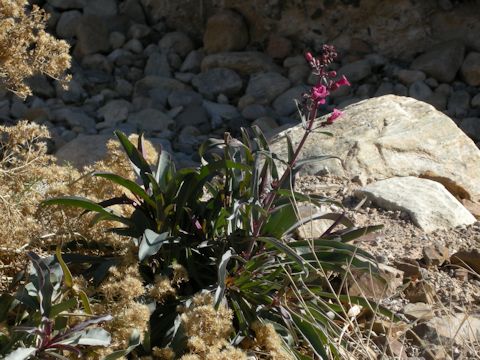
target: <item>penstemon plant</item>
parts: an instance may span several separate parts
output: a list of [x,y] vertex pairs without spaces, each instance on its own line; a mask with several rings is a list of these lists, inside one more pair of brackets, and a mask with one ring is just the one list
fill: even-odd
[[[267,139],[257,127],[241,130],[241,141],[226,133],[223,139],[211,139],[200,148],[201,164],[198,168],[176,169],[171,156],[162,150],[153,169],[142,155],[143,139],[141,135],[136,146],[120,131],[116,134],[133,166],[138,183],[112,173],[99,172],[92,175],[110,180],[125,189],[125,195],[98,202],[76,197],[62,197],[46,200],[43,205],[75,206],[94,213],[93,223],[105,220],[117,222],[123,225],[109,230],[132,238],[137,247],[139,264],[146,284],[153,285],[158,277],[172,278],[172,266],[181,265],[188,273],[188,280],[178,286],[177,295],[156,302],[156,308],[151,317],[148,343],[142,349],[148,353],[152,347],[172,348],[177,358],[188,352],[188,339],[178,309],[188,307],[195,294],[207,291],[213,295],[213,307],[228,307],[234,315],[230,344],[239,345],[253,336],[252,325],[258,322],[271,323],[282,337],[284,349],[295,359],[340,358],[339,347],[345,346],[349,336],[342,335],[343,308],[333,301],[370,305],[367,300],[334,293],[330,280],[346,275],[348,268],[376,272],[373,257],[348,242],[381,226],[358,228],[342,213],[319,213],[307,218],[299,218],[296,203],[307,202],[317,205],[333,203],[342,208],[340,204],[331,199],[316,195],[305,195],[295,190],[294,176],[306,163],[332,158],[327,156],[299,160],[299,155],[315,124],[327,127],[342,115],[338,109],[322,120],[317,118],[317,111],[331,92],[341,86],[350,85],[347,79],[328,69],[338,55],[333,47],[325,44],[319,57],[306,53],[306,59],[318,81],[303,97],[298,105],[305,133],[295,148],[287,134],[288,160],[281,159],[271,152]],[[307,240],[295,239],[295,230],[314,219],[329,219],[334,223],[321,237]],[[131,206],[130,216],[114,212],[112,205]],[[277,163],[282,162],[284,169],[280,175]],[[340,223],[345,228],[338,230]]]

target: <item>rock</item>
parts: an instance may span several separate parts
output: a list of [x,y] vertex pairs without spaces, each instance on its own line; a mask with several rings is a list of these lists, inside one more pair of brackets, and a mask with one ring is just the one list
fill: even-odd
[[247,95],[251,96],[255,99],[255,103],[264,104],[268,104],[279,95],[290,87],[290,81],[277,72],[268,72],[264,73],[255,74],[251,76],[245,92]]
[[146,37],[150,35],[152,31],[150,27],[148,25],[142,24],[132,24],[129,28],[127,34],[129,38],[137,39],[141,39]]
[[107,151],[106,145],[109,139],[113,139],[113,135],[80,135],[60,148],[55,154],[58,164],[70,163],[73,167],[82,168],[85,166],[94,164],[96,162],[105,158]]
[[265,107],[265,106],[258,104],[250,104],[252,105],[248,105],[243,108],[241,113],[244,118],[250,120],[256,120],[256,119],[267,115],[267,111]]
[[141,96],[150,96],[154,90],[162,90],[166,94],[165,98],[165,102],[171,92],[175,90],[185,90],[189,88],[186,85],[177,80],[169,78],[157,76],[147,76],[136,82],[134,88],[134,97]]
[[288,69],[288,77],[291,82],[296,85],[305,82],[310,73],[310,68],[305,64],[301,65],[299,65],[293,66]]
[[394,93],[394,84],[390,82],[382,82],[378,88],[374,95],[374,97],[378,97]]
[[206,137],[201,135],[201,134],[197,127],[191,126],[187,126],[183,128],[178,137],[178,140],[176,144],[176,149],[184,153],[191,153],[195,152],[198,148],[206,139]]
[[52,98],[56,96],[56,91],[54,87],[50,83],[48,79],[45,75],[41,74],[37,74],[27,79],[26,82],[36,96],[47,98]]
[[404,276],[405,278],[409,278],[417,280],[419,280],[423,279],[422,270],[420,267],[420,265],[417,260],[407,258],[407,259],[396,260],[394,263],[395,267],[400,270],[404,272]]
[[169,105],[173,108],[180,106],[201,105],[203,100],[202,96],[196,92],[191,90],[173,90],[168,97],[168,101]]
[[186,106],[180,114],[179,114],[175,120],[175,124],[177,128],[181,128],[187,126],[194,126],[206,134],[210,129],[208,114],[204,107],[200,105],[196,104],[191,104],[193,105]]
[[378,277],[370,272],[351,269],[353,280],[347,280],[349,288],[347,293],[351,296],[359,296],[379,300],[391,295],[395,293],[397,288],[403,284],[403,272],[392,267],[382,264],[378,264],[380,272]]
[[465,133],[466,134],[475,141],[480,141],[480,118],[468,117],[470,118],[465,118],[461,120],[459,126]]
[[128,97],[132,94],[133,88],[132,84],[128,81],[120,78],[115,80],[115,90],[120,96],[124,97]]
[[273,118],[266,116],[258,118],[254,121],[253,120],[252,126],[258,126],[267,137],[278,128],[278,123]]
[[124,15],[135,23],[142,24],[146,24],[146,19],[145,15],[144,10],[139,0],[125,0],[119,4],[119,10],[120,14]]
[[84,70],[87,69],[95,71],[103,71],[104,73],[111,74],[113,69],[113,64],[109,61],[107,57],[101,54],[90,54],[92,55],[87,55],[82,59],[81,64]]
[[449,258],[449,250],[445,246],[438,245],[424,247],[422,252],[423,254],[423,260],[427,267],[434,266],[442,266]]
[[480,253],[478,249],[473,249],[469,251],[464,250],[456,253],[451,256],[450,260],[451,264],[460,266],[461,267],[473,270],[478,274],[480,274]]
[[201,94],[210,99],[213,99],[220,94],[224,94],[228,96],[235,96],[241,91],[243,84],[241,77],[233,70],[226,68],[214,68],[201,73],[195,76],[192,80],[192,84]]
[[84,15],[79,20],[76,29],[77,43],[75,47],[74,54],[80,58],[86,55],[101,52],[108,51],[110,46],[109,39],[109,34],[105,22],[100,17],[93,15]]
[[347,79],[351,82],[357,82],[367,77],[371,74],[371,63],[367,60],[359,60],[354,62],[346,64],[339,69],[338,72],[339,75],[345,75]]
[[238,13],[231,10],[224,10],[210,17],[207,22],[205,32],[203,36],[203,42],[205,51],[210,54],[214,53],[243,50],[247,45],[249,40],[248,29],[243,17]]
[[[314,133],[310,134],[298,159],[328,154],[340,157],[344,162],[332,159],[303,166],[299,174],[311,174],[324,173],[327,168],[331,175],[350,179],[356,176],[363,176],[372,180],[389,178],[396,176],[417,176],[441,182],[455,197],[475,200],[480,194],[480,152],[472,140],[467,137],[451,119],[428,104],[409,98],[389,95],[362,101],[345,108],[342,116],[327,129],[335,136],[327,137]],[[287,158],[284,134],[288,133],[294,145],[299,143],[304,131],[300,124],[278,134],[271,142],[271,150],[283,159]],[[319,118],[324,121],[328,115]]]
[[[400,96],[408,96],[408,89],[405,85],[397,83],[397,84],[394,85],[394,94]],[[369,84],[364,84],[367,85],[371,85]]]
[[76,28],[81,17],[82,17],[82,13],[77,10],[72,10],[70,11],[66,11],[62,13],[56,26],[56,34],[61,38],[67,39],[72,38],[76,35]]
[[109,42],[112,49],[117,49],[122,47],[126,40],[126,39],[125,35],[119,32],[111,32],[109,36]]
[[130,40],[126,42],[123,46],[124,49],[129,51],[133,53],[134,54],[141,54],[143,51],[143,46],[141,42],[137,39],[130,39]]
[[431,97],[433,93],[431,89],[423,81],[419,80],[410,85],[409,90],[409,96],[416,99],[420,101],[425,101]]
[[302,94],[308,90],[308,87],[303,85],[298,85],[286,91],[279,96],[273,102],[273,107],[276,112],[281,116],[286,116],[290,115],[296,111],[297,111],[297,107],[294,100],[300,101]]
[[446,42],[437,45],[430,50],[416,58],[412,63],[410,67],[414,70],[420,70],[432,77],[441,82],[449,82],[453,81],[463,61],[465,50],[464,44],[458,41],[453,40]]
[[470,94],[465,90],[460,90],[453,92],[448,100],[447,108],[450,114],[455,117],[461,117],[466,116],[469,107],[470,101]]
[[53,113],[54,117],[57,122],[61,122],[61,121],[65,122],[72,128],[76,127],[80,127],[86,129],[94,129],[96,124],[95,120],[86,114],[81,108],[71,107],[65,107],[67,108],[62,108],[54,111]]
[[143,73],[147,76],[151,75],[155,76],[159,76],[168,78],[171,77],[171,70],[166,54],[158,52],[154,52],[149,56]]
[[406,299],[407,299],[412,303],[417,303],[419,302],[429,304],[434,304],[437,295],[436,292],[430,283],[423,281],[418,281],[414,282],[410,282],[408,286],[404,290],[404,294]]
[[470,52],[465,58],[462,65],[461,69],[461,73],[466,83],[472,86],[480,86],[480,52]]
[[380,207],[389,210],[399,210],[408,213],[413,223],[428,233],[438,229],[446,229],[453,228],[460,225],[468,225],[473,224],[476,220],[462,205],[453,195],[448,192],[442,184],[431,180],[410,176],[404,177],[393,177],[385,180],[381,180],[366,186],[356,191],[356,195],[360,197],[366,197]]
[[183,58],[195,48],[192,41],[184,32],[176,31],[165,34],[159,42],[159,46],[162,51],[166,53],[173,52],[177,54]]
[[392,356],[396,359],[400,360],[404,360],[411,359],[407,355],[405,351],[406,346],[401,342],[395,338],[384,335],[378,336],[371,338],[375,344],[379,349],[381,353],[387,355]]
[[87,4],[84,8],[84,14],[89,15],[93,15],[108,18],[114,17],[118,13],[117,0],[87,0]]
[[453,340],[457,344],[475,343],[480,336],[480,318],[472,315],[459,313],[448,316],[434,317],[423,325],[425,326],[418,326],[414,328],[414,332],[423,339],[428,339],[435,343],[444,343],[445,340]]
[[129,112],[132,106],[129,102],[125,100],[120,99],[118,100],[112,100],[102,107],[98,109],[97,114],[109,127],[112,127],[123,121],[127,120]]
[[182,72],[191,72],[198,73],[200,70],[201,64],[203,60],[204,56],[203,52],[195,50],[193,50],[187,55],[180,68],[181,73]]
[[409,319],[414,320],[429,320],[433,318],[434,316],[433,307],[429,304],[427,304],[420,302],[416,303],[412,303],[406,304],[403,310],[403,312]]
[[409,85],[416,82],[417,81],[423,81],[427,78],[424,72],[416,70],[400,69],[396,74],[397,77],[399,81],[406,85]]
[[274,59],[284,59],[291,53],[292,47],[292,42],[288,39],[279,35],[273,34],[269,36],[266,51],[267,55]]
[[68,88],[66,89],[59,83],[55,81],[55,88],[57,97],[62,99],[65,103],[80,103],[88,95],[79,82],[74,78],[68,83]]
[[246,51],[244,52],[225,52],[206,56],[203,60],[201,66],[201,70],[205,71],[212,68],[220,67],[232,69],[241,75],[248,75],[259,72],[280,71],[279,67],[273,63],[272,59],[263,53],[254,51]]
[[127,122],[131,124],[136,126],[139,131],[144,131],[148,133],[153,132],[160,132],[168,130],[168,128],[174,124],[173,120],[164,113],[156,109],[148,108],[135,113],[129,115]]
[[214,123],[220,120],[220,118],[229,120],[239,118],[240,114],[237,109],[233,106],[228,104],[223,104],[215,103],[210,101],[204,100],[202,104],[207,111],[211,118]]
[[48,0],[48,3],[57,8],[66,10],[67,9],[83,9],[87,2],[87,0]]
[[[461,202],[464,207],[474,216],[477,220],[480,219],[480,203],[475,201],[473,201],[466,199],[462,199]],[[478,119],[479,120],[480,122],[480,119]]]
[[478,94],[477,94],[472,98],[471,102],[471,106],[474,108],[480,108],[480,93]]

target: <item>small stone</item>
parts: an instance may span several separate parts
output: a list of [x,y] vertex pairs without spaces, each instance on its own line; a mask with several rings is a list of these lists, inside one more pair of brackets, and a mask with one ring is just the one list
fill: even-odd
[[288,70],[288,78],[291,82],[292,84],[296,85],[305,82],[310,73],[310,68],[305,64],[301,64],[303,65],[298,65],[290,67]]
[[409,88],[409,96],[421,101],[425,101],[429,99],[429,98],[433,93],[431,89],[423,81],[419,80],[411,84]]
[[128,81],[120,78],[115,80],[115,90],[120,96],[124,97],[128,97],[132,94],[133,88],[132,84]]
[[108,51],[110,46],[109,39],[109,34],[105,22],[100,17],[93,15],[83,15],[79,20],[76,29],[77,43],[75,47],[74,54],[79,57],[94,53]]
[[118,12],[117,0],[87,0],[87,3],[84,8],[84,14],[89,15],[93,15],[105,18],[114,17]]
[[225,94],[221,93],[217,95],[216,102],[220,104],[229,104],[230,102],[228,98]]
[[129,28],[128,33],[128,37],[132,39],[141,39],[146,37],[150,34],[152,30],[151,29],[148,25],[142,24],[132,24]]
[[480,108],[480,93],[478,94],[477,94],[472,98],[471,102],[471,106],[474,108]]
[[410,282],[407,288],[404,289],[404,293],[406,298],[412,303],[420,303],[418,302],[429,304],[435,304],[436,293],[432,286],[428,283],[424,281],[418,281],[416,282]]
[[423,260],[428,267],[433,266],[441,266],[449,257],[449,252],[447,247],[439,245],[434,246],[428,246],[423,248]]
[[181,73],[182,72],[191,72],[196,73],[200,72],[200,69],[202,61],[204,57],[204,56],[203,52],[195,50],[193,50],[187,55],[182,64],[180,68]]
[[87,1],[88,0],[48,0],[48,3],[57,8],[62,9],[81,9],[86,5]]
[[168,101],[169,105],[173,108],[180,106],[186,107],[190,105],[201,105],[203,100],[202,96],[196,92],[192,90],[173,90],[168,97]]
[[238,111],[234,106],[227,104],[220,104],[205,100],[204,100],[202,104],[209,114],[212,119],[218,120],[219,118],[226,119],[231,120],[229,119],[234,119],[240,117],[240,113]]
[[273,118],[266,116],[258,118],[254,121],[253,120],[252,126],[258,126],[267,137],[275,131],[278,127],[278,123]]
[[351,83],[356,82],[368,77],[371,73],[371,63],[367,60],[360,60],[348,64],[341,67],[338,71],[338,75],[345,75],[346,77]]
[[401,342],[395,338],[384,335],[378,336],[372,339],[375,344],[379,349],[381,353],[387,355],[392,356],[396,359],[400,360],[404,360],[411,359],[407,355],[405,351],[405,345]]
[[290,87],[290,81],[286,78],[276,72],[268,72],[264,73],[255,74],[251,76],[245,92],[245,94],[253,97],[256,103],[263,104],[268,104],[274,99]]
[[171,71],[166,54],[158,52],[153,52],[148,58],[144,71],[145,75],[152,75],[166,77],[171,77]]
[[461,69],[461,73],[466,83],[471,86],[480,86],[480,52],[470,52],[466,57],[462,65]]
[[229,96],[233,96],[239,93],[244,85],[241,78],[235,71],[225,68],[216,68],[201,73],[195,76],[192,81],[193,86],[202,94],[207,98],[214,99],[217,95],[221,93]]
[[469,270],[468,270],[464,268],[458,268],[454,270],[454,275],[456,279],[462,282],[467,282],[469,278]]
[[139,54],[143,52],[143,46],[141,42],[137,39],[131,39],[123,45],[123,48],[135,54]]
[[201,132],[207,133],[210,129],[209,119],[208,114],[204,107],[198,104],[192,104],[185,107],[182,112],[178,115],[176,119],[175,124],[177,128],[181,128],[185,126],[194,126],[198,128]]
[[408,89],[405,85],[398,83],[394,85],[394,94],[400,96],[408,96]]
[[204,58],[201,65],[201,70],[205,71],[209,69],[221,67],[231,69],[242,75],[249,75],[260,72],[280,71],[280,68],[274,63],[270,57],[263,53],[255,51],[244,51],[242,52],[226,52],[209,55]]
[[107,151],[106,146],[109,139],[114,137],[111,135],[80,135],[69,142],[58,150],[55,155],[57,159],[57,163],[61,165],[67,162],[78,168],[82,168],[87,165],[91,165],[105,157]]
[[186,84],[190,84],[195,76],[197,76],[193,73],[189,73],[175,72],[174,77],[176,79]]
[[281,116],[286,116],[290,115],[296,111],[297,107],[294,100],[300,101],[301,97],[304,92],[308,91],[307,87],[303,85],[298,85],[286,91],[276,98],[273,102],[273,107],[276,112]]
[[452,40],[447,42],[436,45],[430,50],[416,58],[412,63],[410,67],[414,70],[420,70],[441,82],[449,82],[453,81],[463,61],[465,50],[465,45],[460,41]]
[[459,266],[474,271],[478,274],[480,274],[480,251],[477,249],[473,249],[469,251],[463,250],[458,252],[452,255],[450,259],[451,264]]
[[126,40],[126,39],[125,35],[119,32],[111,32],[109,36],[109,42],[112,49],[117,49],[122,47]]
[[397,77],[403,84],[408,85],[409,85],[417,81],[423,81],[427,78],[426,77],[425,73],[421,71],[415,70],[402,69],[397,72]]
[[66,39],[73,38],[76,33],[76,27],[79,21],[82,16],[81,12],[77,10],[73,10],[69,11],[66,11],[62,13],[56,26],[56,34],[61,38]]
[[351,269],[352,276],[356,280],[348,280],[348,294],[352,296],[360,296],[378,300],[391,295],[396,292],[397,288],[403,284],[403,272],[393,267],[378,263],[380,272],[378,276],[366,271],[360,271],[355,269]]
[[374,95],[374,97],[378,97],[394,93],[394,84],[393,84],[390,82],[382,82],[378,88]]
[[396,268],[404,272],[404,275],[406,278],[423,279],[421,269],[419,264],[417,260],[411,259],[402,259],[404,260],[399,260],[394,263]]
[[244,118],[251,120],[256,120],[256,119],[267,115],[267,112],[265,106],[258,104],[252,104],[244,107],[241,113]]
[[127,122],[131,124],[136,126],[138,130],[142,130],[146,132],[161,132],[166,130],[174,124],[173,120],[164,113],[156,109],[151,108],[149,109],[147,108],[137,113],[129,114]]
[[[475,201],[467,199],[461,199],[462,204],[471,214],[475,216],[475,218],[480,219],[480,203],[477,201]],[[479,126],[479,130],[476,134],[480,141],[480,118],[476,118],[476,122]]]
[[469,118],[465,118],[460,121],[459,127],[471,138],[475,141],[480,141],[480,118],[470,117]]
[[432,305],[423,303],[419,302],[415,303],[410,303],[404,306],[403,312],[409,319],[414,320],[429,320],[433,318],[434,316]]
[[240,14],[231,10],[222,10],[222,11],[210,17],[207,21],[205,32],[203,38],[204,48],[206,52],[210,54],[215,53],[242,50],[245,48],[249,40],[248,29],[244,19]]
[[98,109],[97,114],[101,119],[103,119],[106,124],[111,127],[123,121],[127,120],[129,112],[132,106],[128,101],[119,99],[120,100],[112,100],[102,107]]
[[267,46],[266,53],[271,57],[275,59],[283,59],[287,57],[290,53],[292,49],[292,42],[288,39],[279,35],[273,34],[269,36]]
[[450,114],[456,117],[463,117],[467,114],[470,102],[470,94],[465,90],[454,91],[450,97],[448,101],[447,108]]
[[159,42],[159,46],[162,51],[166,53],[173,52],[177,54],[183,58],[195,48],[192,41],[184,32],[176,31],[165,34]]

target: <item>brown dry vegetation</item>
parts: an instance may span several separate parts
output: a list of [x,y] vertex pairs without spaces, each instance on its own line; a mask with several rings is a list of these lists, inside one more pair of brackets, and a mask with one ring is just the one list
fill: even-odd
[[27,0],[0,0],[0,81],[19,96],[24,97],[31,94],[31,90],[25,82],[31,76],[37,74],[43,74],[61,80],[65,85],[69,78],[64,73],[70,66],[69,46],[65,41],[56,39],[45,31],[45,24],[48,17],[46,13],[37,6],[28,6]]

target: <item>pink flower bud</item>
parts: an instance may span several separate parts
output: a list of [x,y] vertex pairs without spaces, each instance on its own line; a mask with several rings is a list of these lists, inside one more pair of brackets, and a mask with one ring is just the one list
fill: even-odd
[[307,52],[306,51],[305,56],[306,61],[310,63],[313,59],[313,55],[309,52]]
[[332,113],[327,119],[327,124],[330,124],[343,114],[341,111],[335,108]]
[[337,76],[337,72],[335,71],[331,71],[328,73],[328,77],[333,78]]

